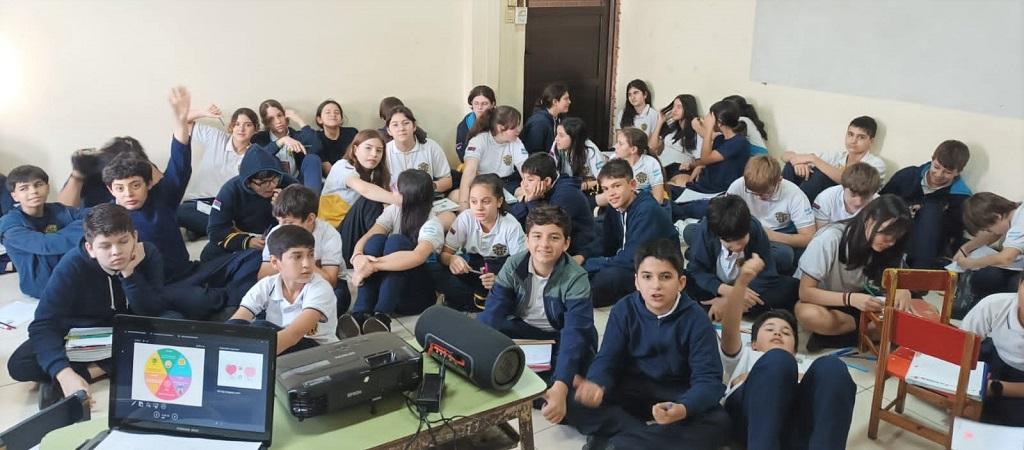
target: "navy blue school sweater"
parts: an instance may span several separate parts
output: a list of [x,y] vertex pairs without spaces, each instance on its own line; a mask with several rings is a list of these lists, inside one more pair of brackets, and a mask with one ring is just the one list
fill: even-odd
[[[587,272],[573,262],[567,254],[563,254],[550,274],[542,295],[545,314],[552,327],[558,331],[558,353],[555,361],[553,379],[563,381],[570,387],[576,374],[582,375],[586,369],[586,365],[596,351],[598,338],[594,324],[589,282]],[[510,257],[497,276],[494,284],[487,297],[485,311],[478,315],[478,320],[500,331],[503,324],[531,299],[532,276],[529,272],[530,252],[523,252]]]
[[65,349],[65,337],[71,328],[88,327],[110,327],[114,314],[132,314],[154,316],[162,314],[167,309],[161,297],[164,278],[163,260],[158,248],[150,242],[143,242],[146,257],[129,277],[123,277],[119,274],[109,274],[84,250],[84,241],[63,257],[54,270],[50,282],[45,288],[35,313],[35,318],[28,328],[29,336],[41,368],[53,377],[69,365]]
[[[686,272],[692,282],[696,283],[701,289],[713,295],[717,295],[718,289],[723,282],[717,275],[718,259],[722,250],[719,236],[710,231],[706,220],[701,220],[697,226],[697,233],[692,244],[689,248],[687,254],[688,263]],[[760,293],[766,288],[773,287],[779,276],[774,260],[771,254],[771,243],[757,219],[752,217],[749,240],[744,250],[744,259],[749,259],[753,253],[757,253],[764,261],[765,267],[750,284],[750,288]]]
[[248,248],[249,233],[262,234],[277,223],[272,213],[271,199],[260,196],[247,185],[251,177],[261,171],[272,171],[281,177],[278,187],[282,188],[293,183],[293,179],[283,173],[279,161],[274,155],[277,150],[276,144],[272,143],[264,146],[253,146],[246,152],[239,167],[239,174],[224,184],[213,202],[208,225],[209,245],[215,245],[232,252]]
[[717,406],[725,391],[722,366],[719,354],[717,335],[705,311],[685,294],[681,294],[676,310],[660,319],[647,309],[639,292],[634,292],[618,301],[611,309],[600,350],[588,370],[587,379],[603,387],[606,393],[612,391],[620,378],[646,378],[658,386],[655,392],[648,393],[648,398],[679,403],[685,406],[689,417],[705,412]]
[[457,126],[456,135],[456,142],[455,149],[460,162],[464,161],[464,155],[466,147],[468,143],[468,133],[477,119],[475,113],[470,112],[461,120]]
[[922,183],[931,165],[930,161],[920,166],[910,166],[902,169],[893,174],[889,180],[881,190],[879,195],[894,194],[902,198],[910,206],[919,206],[926,202],[934,202],[940,204],[944,210],[942,228],[943,232],[941,242],[936,244],[944,248],[950,245],[954,248],[962,245],[964,229],[963,220],[963,202],[973,194],[961,177],[957,176],[950,185],[928,194],[923,193]]
[[528,153],[549,152],[552,146],[555,135],[556,118],[554,118],[546,108],[536,108],[533,113],[526,121],[523,127],[520,137]]
[[326,136],[325,131],[317,131],[316,133],[321,143],[321,158],[323,162],[327,162],[333,164],[343,157],[346,152],[353,141],[358,131],[355,127],[341,127],[339,136],[337,140],[333,140]]
[[[306,149],[306,153],[319,154],[322,152],[322,143],[316,132],[312,128],[307,125],[299,130],[288,128],[288,136],[300,142]],[[271,146],[275,149],[270,153],[275,155],[279,149],[276,145],[276,140],[268,130],[263,130],[256,133],[251,140],[252,143],[261,146]],[[296,167],[291,170],[298,170],[301,166],[304,156],[301,152],[294,155]]]
[[519,202],[509,206],[509,212],[525,227],[525,221],[530,209],[547,204],[561,207],[569,215],[571,222],[569,254],[588,256],[593,253],[592,244],[595,239],[594,221],[593,212],[585,195],[581,190],[581,179],[572,177],[559,176],[543,198],[527,202]]
[[83,236],[82,221],[82,210],[57,203],[45,203],[43,210],[43,216],[38,218],[27,215],[18,207],[14,207],[0,219],[0,241],[5,247],[18,273],[20,290],[25,294],[36,298],[40,297],[54,269],[64,254],[75,248]]
[[130,212],[134,225],[138,232],[140,241],[151,242],[159,248],[164,260],[165,277],[169,280],[180,279],[195,267],[191,261],[177,222],[177,209],[181,202],[190,179],[192,169],[191,164],[191,150],[190,143],[182,144],[172,137],[170,158],[162,179],[150,188],[145,203],[139,208]]
[[584,260],[584,267],[590,272],[596,272],[605,267],[610,266],[625,268],[632,270],[636,251],[642,244],[657,239],[666,238],[671,240],[678,246],[678,232],[671,222],[671,218],[667,210],[657,203],[648,191],[636,191],[636,197],[624,211],[619,211],[609,207],[605,211],[603,225],[603,255]]
[[702,193],[714,193],[725,192],[733,181],[742,176],[746,165],[751,155],[751,145],[745,135],[738,133],[729,139],[725,139],[723,135],[716,136],[711,147],[725,158],[721,161],[704,167],[697,181],[688,183],[686,187]]

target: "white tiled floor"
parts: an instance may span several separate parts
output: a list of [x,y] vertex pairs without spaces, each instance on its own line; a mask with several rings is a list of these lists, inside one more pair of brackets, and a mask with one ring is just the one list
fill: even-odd
[[[887,424],[881,423],[878,440],[867,439],[867,426],[874,382],[874,364],[868,361],[854,359],[849,361],[869,369],[867,373],[850,368],[850,373],[859,389],[848,441],[848,449],[932,449],[941,447],[926,440]],[[21,324],[14,330],[0,330],[0,363],[4,364],[0,372],[0,429],[5,429],[35,412],[38,395],[32,383],[20,383],[12,381],[6,371],[7,359],[16,347],[27,338],[27,324]],[[557,425],[553,426],[543,419],[538,410],[534,412],[535,441],[537,449],[562,449],[581,448],[585,441],[584,437],[570,427]],[[906,410],[915,416],[926,420],[936,427],[947,427],[947,420],[941,412],[912,398],[907,401]],[[0,307],[16,300],[35,302],[18,291],[16,274],[0,275]],[[109,382],[102,381],[92,386],[92,394],[96,401],[93,411],[93,417],[106,417]],[[402,317],[394,323],[393,330],[402,337],[413,336],[415,324],[418,317]],[[609,308],[602,308],[595,311],[595,320],[599,335],[603,335]],[[194,255],[198,255],[203,243],[193,243],[188,246]],[[896,389],[891,383],[886,390],[886,400],[891,399]],[[807,334],[801,333],[801,341],[806,342]]]

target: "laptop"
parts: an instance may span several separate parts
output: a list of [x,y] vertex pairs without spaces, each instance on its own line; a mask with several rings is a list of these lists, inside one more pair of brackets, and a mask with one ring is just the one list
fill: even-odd
[[209,448],[254,449],[271,447],[274,381],[276,358],[276,332],[268,328],[210,322],[164,319],[117,314],[113,321],[112,355],[114,372],[111,376],[108,429],[80,448],[89,449],[158,448],[165,443],[180,448]]

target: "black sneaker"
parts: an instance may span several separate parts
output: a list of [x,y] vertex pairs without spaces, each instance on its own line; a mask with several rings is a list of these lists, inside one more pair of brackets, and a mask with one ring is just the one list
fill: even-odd
[[858,333],[855,331],[847,334],[830,336],[828,335],[821,335],[813,332],[806,343],[807,353],[815,353],[824,349],[837,349],[856,346],[858,343]]
[[391,325],[391,319],[386,314],[378,313],[366,319],[362,326],[362,333],[367,334],[377,332],[390,332],[391,330],[390,323]]
[[39,382],[39,396],[38,407],[40,411],[58,402],[64,398],[63,391],[58,382],[54,381],[48,382]]
[[338,319],[336,334],[339,339],[349,338],[358,336],[362,333],[360,322],[351,314],[346,313],[341,315]]

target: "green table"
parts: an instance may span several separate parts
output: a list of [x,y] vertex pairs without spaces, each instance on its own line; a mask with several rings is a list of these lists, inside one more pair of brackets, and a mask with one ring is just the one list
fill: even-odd
[[[349,449],[404,449],[416,432],[419,422],[406,408],[401,396],[393,395],[376,404],[376,414],[372,414],[368,405],[299,422],[288,410],[281,400],[275,400],[272,449],[342,448]],[[485,428],[518,419],[522,450],[534,449],[531,405],[533,399],[542,394],[546,387],[543,381],[530,370],[526,370],[520,380],[511,390],[500,393],[482,390],[454,372],[447,372],[442,403],[442,412],[445,417],[464,416],[451,422],[452,427],[434,425],[434,435],[438,443],[469,435]],[[42,450],[65,450],[75,448],[108,427],[104,416],[53,431],[44,438],[41,444]],[[431,437],[424,427],[410,448],[427,448],[431,443]],[[427,371],[436,371],[438,366],[431,358],[424,358]],[[432,414],[430,420],[440,419],[440,415]]]

